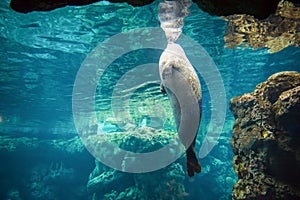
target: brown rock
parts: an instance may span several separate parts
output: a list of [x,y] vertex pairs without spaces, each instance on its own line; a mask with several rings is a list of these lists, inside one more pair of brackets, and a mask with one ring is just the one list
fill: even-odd
[[278,5],[275,13],[267,17],[266,19],[260,20],[256,17],[252,15],[244,14],[237,14],[224,17],[222,18],[228,22],[226,29],[226,32],[224,37],[225,47],[231,48],[240,47],[244,47],[248,48],[249,46],[253,49],[262,48],[268,48],[268,52],[272,53],[280,51],[289,46],[296,46],[296,47],[300,45],[299,29],[300,23],[300,5],[293,4],[289,1],[285,0],[281,0]]
[[298,178],[300,177],[300,141],[299,137],[300,127],[300,74],[296,72],[281,72],[273,75],[266,81],[257,85],[254,92],[230,99],[230,108],[236,120],[234,125],[233,136],[231,139],[231,144],[235,155],[233,161],[233,168],[238,176],[238,180],[233,188],[233,199],[300,199],[300,182]]
[[300,111],[299,113],[300,107],[299,102],[300,90],[300,86],[293,88],[282,93],[281,94],[278,99],[274,104],[275,118],[282,123],[280,124],[286,128],[290,128],[298,125],[300,118]]

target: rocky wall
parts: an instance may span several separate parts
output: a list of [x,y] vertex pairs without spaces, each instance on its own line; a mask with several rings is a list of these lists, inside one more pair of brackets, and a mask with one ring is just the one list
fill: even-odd
[[300,136],[300,74],[296,72],[281,72],[273,75],[264,82],[257,85],[253,92],[230,99],[230,109],[235,117],[235,121],[233,129],[233,135],[231,139],[231,144],[235,155],[233,159],[233,165],[235,172],[238,176],[238,180],[233,187],[233,199],[240,199],[254,200],[261,199],[287,199],[291,200],[300,199]]

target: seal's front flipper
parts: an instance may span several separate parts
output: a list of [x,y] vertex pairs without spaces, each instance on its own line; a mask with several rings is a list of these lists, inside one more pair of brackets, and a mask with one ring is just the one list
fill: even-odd
[[196,173],[200,173],[201,171],[201,166],[196,156],[195,150],[194,149],[192,145],[186,150],[186,160],[188,176],[190,177],[194,176],[195,171]]
[[164,96],[166,93],[165,89],[162,83],[160,85],[160,90]]

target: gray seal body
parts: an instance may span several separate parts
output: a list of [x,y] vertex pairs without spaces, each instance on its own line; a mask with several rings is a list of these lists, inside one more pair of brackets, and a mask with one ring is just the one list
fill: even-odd
[[161,92],[168,95],[172,108],[178,133],[181,141],[186,149],[186,153],[187,171],[189,176],[193,176],[194,172],[199,173],[202,171],[195,152],[195,148],[196,138],[200,124],[202,108],[202,97],[200,81],[193,67],[187,58],[181,46],[174,43],[170,43],[161,55],[159,63],[159,69],[161,81]]

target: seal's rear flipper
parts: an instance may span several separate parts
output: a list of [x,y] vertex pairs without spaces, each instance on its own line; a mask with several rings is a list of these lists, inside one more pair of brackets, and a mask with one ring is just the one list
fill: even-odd
[[201,172],[201,166],[197,158],[194,150],[192,146],[188,148],[186,152],[186,160],[188,176],[190,177],[194,176],[194,172],[199,173]]

